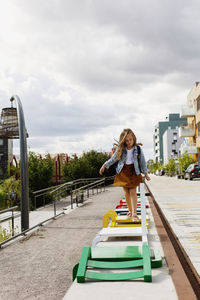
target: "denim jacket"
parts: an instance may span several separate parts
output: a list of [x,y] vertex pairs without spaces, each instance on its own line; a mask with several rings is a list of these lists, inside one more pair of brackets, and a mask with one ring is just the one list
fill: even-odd
[[[139,168],[138,161],[138,153],[137,146],[134,146],[133,149],[133,161],[135,169],[136,175],[138,175],[142,172],[144,174],[148,172],[144,155],[142,150],[140,146],[140,166]],[[126,148],[123,152],[122,157],[119,161],[116,157],[117,155],[117,151],[113,154],[111,158],[105,162],[105,165],[107,169],[116,162],[118,161],[117,167],[116,168],[116,172],[119,174],[121,171],[126,161],[127,152]],[[141,172],[140,171],[141,168]]]

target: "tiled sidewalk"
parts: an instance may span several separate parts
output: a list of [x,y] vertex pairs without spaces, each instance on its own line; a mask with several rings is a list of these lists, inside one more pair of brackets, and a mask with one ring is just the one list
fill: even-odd
[[185,250],[199,275],[200,275],[200,180],[197,179],[192,181],[185,180],[174,177],[159,176],[151,175],[151,180],[147,183],[155,199],[163,211],[170,224]]

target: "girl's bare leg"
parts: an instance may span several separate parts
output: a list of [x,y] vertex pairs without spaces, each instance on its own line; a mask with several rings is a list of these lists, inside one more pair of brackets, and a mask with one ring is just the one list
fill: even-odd
[[133,209],[133,215],[137,216],[137,195],[136,188],[131,188],[133,189],[129,189],[130,196],[131,200],[131,202]]
[[123,187],[124,193],[125,193],[125,197],[128,208],[129,211],[132,212],[132,205],[130,193],[129,190],[131,189]]

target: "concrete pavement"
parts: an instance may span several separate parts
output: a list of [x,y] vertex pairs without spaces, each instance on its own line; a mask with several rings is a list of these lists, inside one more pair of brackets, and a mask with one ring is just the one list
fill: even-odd
[[[97,233],[102,227],[102,216],[108,209],[113,209],[123,195],[121,188],[114,187],[110,186],[105,193],[100,194],[93,196],[79,208],[74,210],[67,210],[65,215],[54,221],[49,222],[40,230],[20,242],[16,242],[9,246],[1,250],[0,261],[1,266],[0,271],[0,299],[12,300],[17,299],[21,300],[26,299],[62,299],[66,300],[83,299],[119,299],[124,298],[132,300],[133,298],[152,299],[156,298],[161,300],[178,299],[174,285],[164,258],[163,261],[163,267],[159,269],[153,269],[152,275],[153,283],[145,283],[141,280],[121,282],[87,282],[83,284],[79,284],[75,281],[72,285],[71,276],[71,271],[74,264],[79,261],[81,253],[82,247],[86,245],[91,245],[93,239]],[[198,195],[199,191],[200,181],[189,181],[179,180],[175,178],[162,177],[151,175],[151,180],[148,185],[156,200],[160,205],[173,228],[186,250],[190,255],[192,261],[198,270],[200,258],[199,245],[199,226],[200,198]],[[149,244],[153,248],[159,249],[163,257],[164,256],[161,244],[154,223],[153,217],[149,209],[150,225],[150,229],[148,237]],[[53,209],[50,207],[34,212],[34,218],[37,223],[49,217],[49,214],[53,214]],[[99,246],[108,245],[115,246],[123,244],[129,245],[133,245],[134,241],[129,238],[124,239],[112,239],[99,244]]]
[[151,175],[151,180],[147,184],[159,205],[163,211],[171,226],[181,243],[183,247],[190,259],[192,263],[199,275],[200,275],[200,180],[196,179],[192,181],[182,179],[178,179],[174,177],[159,176]]
[[[79,261],[81,252],[83,246],[91,244],[93,238],[102,226],[102,217],[111,206],[112,208],[121,196],[121,189],[111,187],[107,187],[105,192],[92,196],[81,206],[76,209],[70,210],[65,210],[65,215],[62,215],[56,219],[48,222],[38,230],[19,241],[15,241],[10,245],[6,244],[0,251],[0,299],[5,300],[36,300],[54,300],[62,299],[68,289],[72,283],[72,267]],[[49,211],[53,212],[52,207],[46,207],[42,210],[35,212],[34,217],[38,216],[37,223],[41,220],[43,214],[46,220]]]
[[[173,299],[178,299],[176,291],[170,275],[168,267],[164,258],[163,250],[154,223],[153,217],[150,209],[146,209],[150,220],[150,228],[148,232],[148,242],[151,248],[159,250],[163,258],[163,264],[162,268],[152,269],[152,283],[147,283],[142,280],[136,280],[112,282],[106,282],[98,281],[98,282],[86,280],[86,282],[81,284],[75,280],[70,288],[67,292],[63,299],[64,300],[72,300],[77,299],[88,300],[93,299],[100,300],[117,299],[115,300],[124,299],[130,300],[135,299],[141,299],[145,300],[154,299],[164,300]],[[129,237],[125,238],[110,238],[103,242],[98,243],[96,247],[111,246],[121,246],[138,245],[138,240],[134,238]],[[108,207],[108,209],[114,209],[114,207]],[[119,198],[115,205],[117,205],[120,198]]]

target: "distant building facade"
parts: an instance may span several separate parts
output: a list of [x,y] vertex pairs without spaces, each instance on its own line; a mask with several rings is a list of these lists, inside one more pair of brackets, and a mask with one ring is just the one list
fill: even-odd
[[187,151],[188,154],[195,159],[198,159],[199,154],[198,153],[198,149],[200,149],[200,82],[195,82],[187,97],[187,104],[181,108],[181,117],[183,118],[187,118],[187,122],[186,126],[181,126],[179,132],[179,136],[183,137],[185,139],[181,146],[181,154],[182,154]]
[[169,126],[168,129],[164,132],[163,137],[163,163],[166,164],[168,163],[170,158],[172,158],[176,160],[180,155],[180,147],[184,139],[179,137],[179,129],[177,126],[176,129],[171,129]]
[[0,179],[3,179],[8,173],[8,169],[9,163],[12,157],[13,153],[13,144],[12,139],[0,139]]
[[175,113],[173,114],[169,114],[169,115],[166,119],[166,121],[160,121],[155,127],[153,138],[154,142],[154,161],[157,162],[164,163],[163,146],[163,135],[168,128],[175,129],[179,128],[182,124],[187,124],[187,119],[185,118],[180,118],[180,114]]

